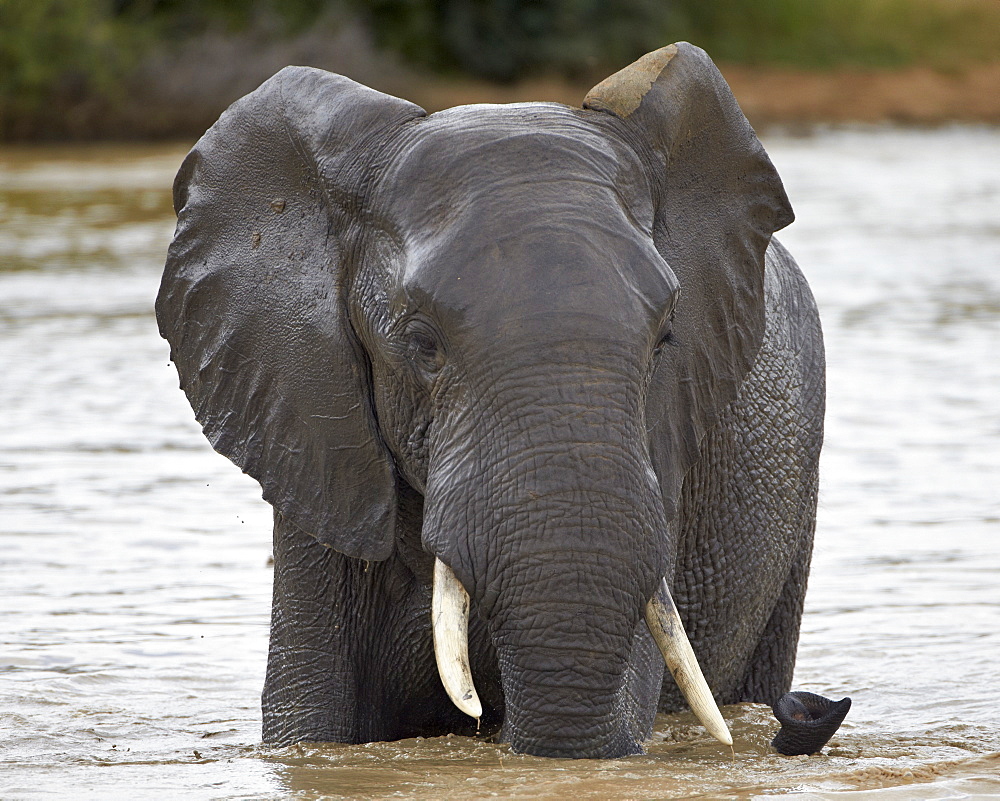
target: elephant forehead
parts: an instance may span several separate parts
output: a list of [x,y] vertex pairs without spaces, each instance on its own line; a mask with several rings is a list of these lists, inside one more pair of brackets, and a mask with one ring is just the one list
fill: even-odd
[[660,323],[679,285],[675,276],[648,238],[633,228],[614,232],[609,225],[587,229],[583,222],[567,218],[554,221],[542,214],[534,217],[511,212],[512,231],[499,224],[480,224],[473,212],[440,233],[407,250],[400,286],[406,305],[418,307],[439,318],[448,330],[473,329],[485,334],[490,331],[508,336],[515,331],[546,333],[556,329],[571,337],[576,329],[613,336],[616,331],[630,341],[645,338]]
[[416,238],[444,227],[472,207],[487,218],[493,213],[558,211],[554,206],[572,209],[578,216],[600,218],[605,200],[612,199],[638,227],[649,232],[653,223],[652,199],[646,177],[634,153],[621,143],[612,140],[586,119],[591,112],[576,111],[564,106],[537,103],[494,106],[465,106],[438,113],[413,124],[390,166],[384,172],[377,191],[383,206]]
[[409,125],[408,136],[383,171],[373,197],[405,250],[394,306],[400,311],[417,307],[437,318],[449,331],[474,330],[479,335],[525,333],[530,337],[556,328],[571,336],[574,329],[618,331],[628,339],[645,338],[657,326],[677,287],[677,279],[653,246],[651,233],[653,212],[650,189],[634,151],[610,139],[581,112],[552,104],[526,104],[510,106],[476,106],[453,109]]

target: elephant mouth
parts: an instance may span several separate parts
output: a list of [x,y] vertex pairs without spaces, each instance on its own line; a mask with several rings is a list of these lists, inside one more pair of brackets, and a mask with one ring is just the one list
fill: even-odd
[[[482,714],[482,705],[474,685],[468,653],[468,621],[470,602],[468,594],[450,567],[437,558],[435,562],[432,601],[432,618],[435,658],[441,681],[450,699],[460,711],[478,720]],[[664,578],[657,591],[647,603],[645,609],[646,624],[682,694],[693,712],[709,733],[723,744],[732,745],[732,737],[700,668]]]

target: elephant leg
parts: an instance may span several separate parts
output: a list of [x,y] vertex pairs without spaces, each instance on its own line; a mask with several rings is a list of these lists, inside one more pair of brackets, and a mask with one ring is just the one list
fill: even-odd
[[[767,660],[780,657],[782,662],[794,656],[796,620],[786,620],[777,610],[790,606],[785,600],[793,574],[806,568],[811,547],[811,531],[804,532],[801,527],[803,500],[814,493],[797,474],[793,452],[780,445],[780,433],[757,424],[749,404],[732,407],[703,443],[704,460],[689,471],[682,496],[677,558],[674,576],[674,595],[700,665],[718,701],[725,704],[743,700],[746,677],[755,664],[761,673],[784,668]],[[663,711],[685,707],[669,676],[660,695]],[[749,437],[766,440],[755,448],[746,448]],[[791,604],[791,618],[800,609]]]
[[[705,676],[720,703],[772,699],[786,690],[793,670],[799,625],[813,541],[824,400],[823,357],[819,329],[811,297],[791,259],[768,262],[768,323],[763,346],[737,397],[703,441],[701,457],[685,478],[678,519],[678,546],[674,576],[676,600]],[[661,709],[681,708],[680,697],[667,679],[661,694]]]
[[792,258],[776,242],[768,252],[769,319],[768,332],[759,361],[747,383],[745,396],[736,404],[737,415],[743,408],[743,431],[766,430],[775,410],[783,410],[778,426],[770,426],[771,435],[757,442],[743,434],[743,447],[760,445],[775,454],[780,465],[772,471],[769,495],[783,499],[778,507],[784,514],[769,511],[769,519],[780,520],[791,535],[786,540],[790,558],[783,586],[757,642],[734,700],[774,704],[791,686],[814,538],[825,400],[824,358],[819,324],[811,294]]
[[[478,722],[460,713],[448,699],[438,676],[433,653],[430,613],[429,558],[413,547],[412,514],[402,508],[397,529],[403,532],[392,557],[380,563],[349,558],[325,546],[276,514],[274,550],[275,566],[269,659],[262,700],[264,742],[278,746],[304,741],[356,743],[449,733],[475,734]],[[483,677],[490,677],[491,650],[473,646],[472,657]],[[487,689],[483,700],[493,701],[483,726],[494,730],[499,724],[495,710],[503,710],[495,692]],[[473,619],[470,640],[480,645],[487,637],[480,622]]]
[[739,700],[773,705],[791,688],[812,548],[803,548],[794,562],[777,603],[762,634],[756,649],[751,659],[739,693]]
[[274,527],[274,574],[269,654],[262,700],[264,743],[284,745],[302,741],[360,742],[364,722],[360,718],[358,681],[354,668],[351,606],[340,589],[347,585],[349,567],[345,557],[327,548],[276,513]]

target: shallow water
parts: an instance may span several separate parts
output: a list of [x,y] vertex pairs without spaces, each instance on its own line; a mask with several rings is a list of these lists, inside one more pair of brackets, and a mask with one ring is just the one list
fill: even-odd
[[817,546],[800,648],[795,687],[854,700],[853,712],[822,756],[791,758],[772,754],[767,745],[776,728],[766,707],[746,705],[724,709],[738,745],[733,753],[711,741],[689,715],[661,717],[647,755],[618,761],[557,761],[511,754],[507,747],[461,738],[267,750],[258,745],[269,606],[270,516],[255,484],[209,448],[193,419],[150,311],[173,223],[168,189],[183,152],[175,148],[9,149],[0,154],[0,560],[4,639],[0,657],[0,797],[296,798],[389,796],[407,798],[747,798],[778,793],[807,798],[925,799],[1000,797],[1000,580],[1000,130],[955,128],[930,131],[846,130],[765,139],[799,215],[782,237],[808,273],[821,307],[829,350],[829,410]]

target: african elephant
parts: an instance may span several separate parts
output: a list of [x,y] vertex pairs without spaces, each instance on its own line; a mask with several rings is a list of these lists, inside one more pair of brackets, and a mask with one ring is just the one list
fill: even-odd
[[649,54],[593,88],[580,109],[552,103],[465,106],[434,113],[318,69],[286,68],[227,110],[186,157],[174,186],[178,223],[155,308],[184,389],[211,444],[259,482],[274,511],[274,588],[269,657],[263,697],[263,740],[274,745],[308,741],[359,742],[451,733],[497,735],[519,752],[568,757],[611,757],[639,753],[657,713],[690,704],[719,740],[730,737],[716,703],[775,702],[790,685],[812,544],[825,396],[822,340],[815,304],[796,263],[771,235],[794,219],[780,179],[717,68],[701,49],[681,42]]

